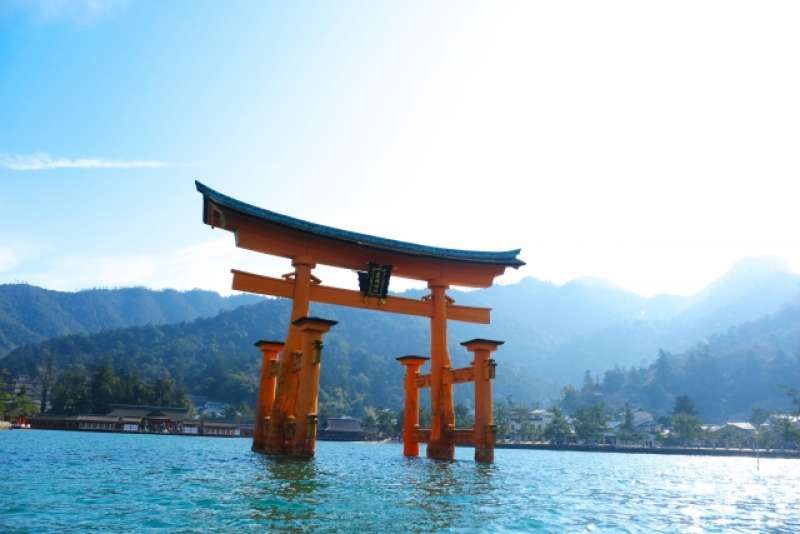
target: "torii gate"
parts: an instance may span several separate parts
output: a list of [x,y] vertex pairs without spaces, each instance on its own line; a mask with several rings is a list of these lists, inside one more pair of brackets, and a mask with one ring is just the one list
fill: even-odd
[[[429,317],[431,331],[430,374],[419,374],[420,367],[428,358],[424,356],[406,356],[398,358],[406,367],[405,387],[404,455],[418,456],[418,442],[427,442],[427,457],[439,459],[453,459],[455,445],[474,445],[476,461],[492,461],[495,436],[492,415],[491,381],[494,377],[494,362],[490,354],[503,342],[479,339],[461,343],[474,353],[472,366],[452,370],[447,341],[447,320],[486,324],[490,322],[490,309],[455,305],[445,292],[452,285],[486,288],[509,267],[517,268],[525,264],[517,257],[520,251],[486,252],[436,248],[341,230],[293,218],[244,203],[196,182],[197,189],[203,196],[203,223],[234,232],[237,247],[290,259],[295,270],[279,279],[233,270],[233,289],[292,299],[292,311],[286,341],[257,341],[263,355],[252,450],[270,454],[309,457],[315,453],[319,377],[323,335],[337,322],[308,316],[310,301],[410,315]],[[475,428],[455,429],[452,384],[462,382],[475,382]],[[325,286],[311,273],[317,263],[359,271],[361,292]],[[428,282],[431,293],[420,300],[391,296],[386,293],[390,275]],[[421,387],[431,387],[431,429],[419,429],[419,391]]]

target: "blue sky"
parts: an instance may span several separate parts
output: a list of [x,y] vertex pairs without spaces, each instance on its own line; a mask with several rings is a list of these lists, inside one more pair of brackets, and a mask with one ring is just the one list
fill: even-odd
[[[696,291],[744,256],[775,255],[800,271],[797,205],[800,134],[799,9],[795,3],[678,2],[657,6],[633,2],[515,3],[467,2],[162,2],[83,0],[8,1],[0,4],[0,202],[7,223],[0,228],[0,282],[25,281],[59,289],[140,284],[155,287],[227,289],[230,266],[272,274],[285,272],[285,264],[235,249],[230,234],[202,226],[194,179],[263,207],[335,226],[434,245],[492,250],[521,247],[529,266],[504,278],[507,283],[527,274],[560,283],[581,276],[600,277],[643,294]],[[350,273],[322,272],[327,282],[352,284]]]

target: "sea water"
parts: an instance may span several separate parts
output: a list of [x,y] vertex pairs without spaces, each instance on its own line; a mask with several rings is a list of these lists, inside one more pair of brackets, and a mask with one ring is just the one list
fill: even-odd
[[0,433],[0,532],[121,532],[161,530],[184,532],[215,531],[279,531],[283,530],[372,532],[491,531],[545,531],[724,532],[751,531],[800,532],[800,460],[641,455],[553,451],[497,450],[494,465],[474,464],[471,449],[458,449],[456,462],[403,458],[401,445],[319,442],[315,459],[306,461],[268,458],[251,452],[249,439],[17,430]]

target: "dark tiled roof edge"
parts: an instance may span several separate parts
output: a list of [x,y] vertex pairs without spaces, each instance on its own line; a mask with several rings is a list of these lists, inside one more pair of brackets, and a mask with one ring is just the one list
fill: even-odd
[[[363,246],[400,253],[462,262],[501,265],[517,268],[526,264],[516,256],[518,256],[520,249],[494,252],[461,250],[435,247],[399,241],[335,228],[298,219],[248,204],[218,192],[196,180],[196,188],[207,199],[218,205],[264,221],[314,235],[348,242]],[[204,212],[204,222],[208,222]]]

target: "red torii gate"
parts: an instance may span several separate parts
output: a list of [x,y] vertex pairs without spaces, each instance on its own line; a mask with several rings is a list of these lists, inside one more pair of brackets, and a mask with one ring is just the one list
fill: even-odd
[[[233,289],[293,299],[288,335],[285,341],[260,341],[256,344],[263,353],[261,378],[252,450],[273,454],[306,457],[313,456],[316,442],[318,391],[323,337],[336,322],[308,316],[311,301],[411,315],[429,317],[431,326],[430,373],[424,376],[418,371],[427,358],[421,355],[397,358],[406,366],[406,396],[404,430],[404,455],[418,456],[418,442],[427,442],[427,457],[452,460],[455,445],[475,445],[477,461],[492,461],[494,442],[491,388],[495,365],[490,355],[503,342],[477,339],[462,343],[474,356],[471,367],[452,369],[447,340],[447,320],[486,324],[490,323],[490,309],[457,305],[445,294],[450,285],[485,288],[509,267],[517,268],[525,264],[517,257],[520,251],[486,252],[437,248],[392,240],[333,228],[286,216],[239,201],[196,182],[197,189],[203,196],[203,223],[235,232],[236,246],[292,260],[293,271],[279,279],[233,270]],[[452,385],[463,382],[475,382],[475,429],[455,429]],[[356,270],[359,274],[361,292],[325,286],[311,272],[317,264]],[[386,293],[389,274],[427,282],[431,293],[420,300],[391,296]],[[431,387],[431,429],[419,429],[419,392],[420,387]]]

